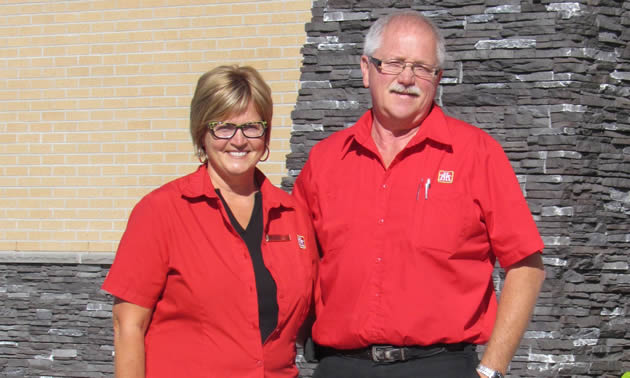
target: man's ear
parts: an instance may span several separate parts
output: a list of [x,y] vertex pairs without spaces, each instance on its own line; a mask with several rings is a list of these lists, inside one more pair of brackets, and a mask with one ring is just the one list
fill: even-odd
[[362,55],[360,65],[361,63],[361,68],[363,80],[363,84],[365,88],[369,88],[369,59],[366,55]]

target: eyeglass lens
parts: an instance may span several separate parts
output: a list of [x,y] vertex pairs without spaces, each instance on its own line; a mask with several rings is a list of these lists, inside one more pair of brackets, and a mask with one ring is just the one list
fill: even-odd
[[403,72],[409,64],[412,71],[416,76],[426,78],[435,76],[435,70],[427,67],[422,64],[416,63],[407,62],[399,61],[384,61],[371,57],[372,60],[382,73],[388,74],[397,75]]
[[232,123],[214,122],[209,123],[210,130],[215,137],[223,139],[229,139],[233,137],[240,128],[243,133],[245,137],[252,138],[257,138],[263,136],[265,131],[265,124],[262,122],[250,122],[239,125]]

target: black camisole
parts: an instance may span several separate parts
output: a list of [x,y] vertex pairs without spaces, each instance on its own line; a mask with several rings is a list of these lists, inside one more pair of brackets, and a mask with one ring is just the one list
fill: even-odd
[[234,228],[244,241],[251,257],[255,277],[258,302],[259,324],[262,342],[264,342],[277,326],[278,318],[277,287],[275,281],[264,263],[261,248],[263,233],[263,224],[262,195],[259,191],[255,195],[255,202],[249,222],[246,229],[241,226],[235,218],[232,212],[218,189],[215,190],[223,203],[231,223]]

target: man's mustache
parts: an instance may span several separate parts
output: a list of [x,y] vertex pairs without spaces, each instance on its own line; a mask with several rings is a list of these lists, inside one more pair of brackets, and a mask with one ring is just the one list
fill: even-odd
[[398,83],[392,83],[394,84],[390,85],[389,90],[391,92],[410,95],[418,96],[421,94],[421,90],[416,86],[404,86]]

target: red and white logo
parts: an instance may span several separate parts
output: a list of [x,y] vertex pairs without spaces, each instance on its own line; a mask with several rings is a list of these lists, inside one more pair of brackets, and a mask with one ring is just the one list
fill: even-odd
[[306,249],[306,246],[304,236],[298,235],[297,236],[298,245],[300,249]]
[[438,182],[441,183],[453,183],[454,175],[454,171],[450,171],[440,170],[438,174]]

